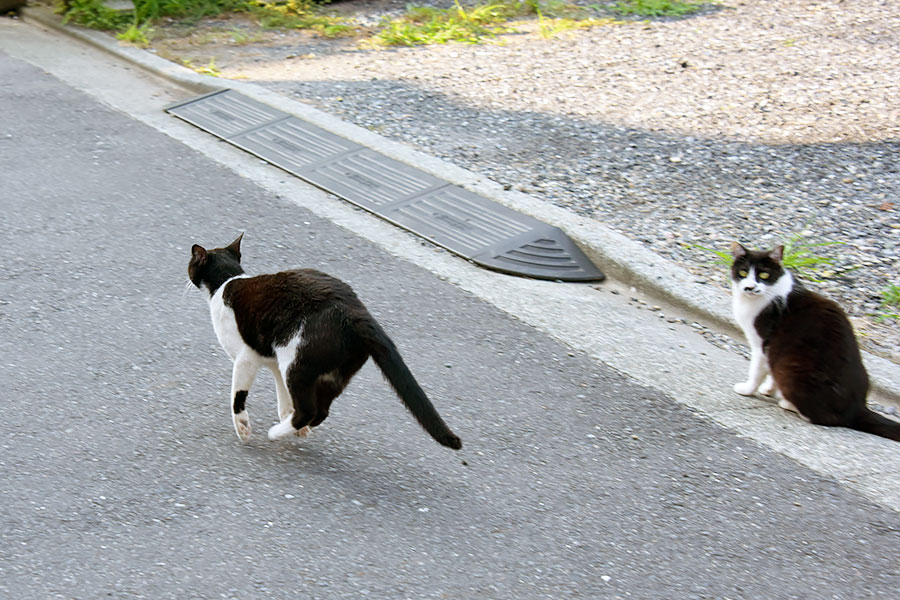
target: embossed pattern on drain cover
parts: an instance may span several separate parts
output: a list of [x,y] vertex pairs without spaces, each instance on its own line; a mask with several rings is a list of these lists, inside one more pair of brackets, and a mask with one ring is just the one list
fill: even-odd
[[359,146],[294,117],[290,117],[266,124],[228,138],[229,142],[270,162],[292,173],[308,169],[346,153],[359,150]]
[[474,257],[487,249],[533,229],[538,222],[459,187],[449,185],[433,192],[423,195],[385,212],[384,216],[442,246],[457,248],[468,257]]
[[169,107],[167,111],[200,128],[226,139],[239,133],[287,117],[287,114],[239,94],[231,92],[215,92],[190,101]]
[[545,279],[568,281],[599,281],[606,277],[561,230],[415,168],[400,162],[231,90],[225,90],[169,106],[166,111],[323,189],[339,196],[482,266],[507,273]]
[[450,184],[419,170],[368,149],[362,149],[356,152],[345,155],[311,170],[303,176],[310,181],[322,188],[381,215],[383,211],[398,203]]

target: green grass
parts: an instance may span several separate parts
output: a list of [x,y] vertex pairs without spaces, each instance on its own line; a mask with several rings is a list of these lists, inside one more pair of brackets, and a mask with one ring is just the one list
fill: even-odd
[[844,242],[828,242],[812,243],[805,240],[803,234],[795,234],[784,245],[783,264],[809,280],[818,282],[835,274],[830,270],[834,263],[834,259],[818,254],[816,249],[829,246],[840,245]]
[[[372,37],[374,43],[387,46],[410,46],[454,42],[477,43],[500,34],[515,31],[513,20],[537,16],[539,35],[549,39],[561,33],[615,22],[611,19],[599,19],[594,17],[599,7],[582,7],[563,0],[492,0],[487,3],[464,6],[458,0],[454,0],[455,6],[447,9],[411,5],[401,17],[383,21]],[[321,2],[314,0],[135,0],[135,11],[117,12],[106,7],[101,0],[72,0],[64,19],[83,26],[118,32],[119,39],[138,45],[147,46],[152,32],[151,25],[163,17],[192,22],[208,16],[231,12],[242,12],[250,15],[262,29],[306,29],[328,38],[358,34],[359,30],[341,19],[324,13]],[[235,43],[246,43],[247,38],[239,34],[235,38]]]
[[671,0],[621,0],[614,5],[612,9],[619,14],[626,16],[661,17],[670,17],[685,16],[698,11],[702,6],[702,2]]
[[67,10],[61,3],[57,10],[63,13],[65,21],[91,28],[118,32],[119,39],[141,45],[148,44],[147,34],[150,25],[164,16],[189,22],[195,22],[205,17],[237,12],[250,13],[263,29],[307,29],[315,31],[324,37],[336,37],[355,33],[356,29],[337,18],[322,14],[320,5],[311,0],[266,1],[262,0],[134,0],[135,7],[134,11],[115,11],[105,6],[101,0],[72,0]]
[[442,44],[450,42],[477,43],[500,34],[516,31],[514,20],[536,16],[538,20],[538,30],[541,37],[550,38],[561,33],[615,22],[612,18],[600,19],[593,17],[595,9],[582,7],[563,0],[495,0],[490,3],[464,7],[458,0],[454,0],[455,7],[446,9],[411,5],[403,16],[383,22],[380,29],[374,36],[375,41],[383,45],[394,46],[411,46],[429,44]]
[[216,66],[214,58],[210,58],[208,65],[198,67],[193,64],[191,60],[181,60],[182,64],[200,74],[208,75],[214,77],[221,77],[221,73]]
[[264,29],[305,29],[312,30],[325,37],[332,38],[355,34],[356,29],[339,18],[326,15],[321,12],[318,5],[311,0],[287,0],[286,2],[268,1],[251,1],[248,11],[256,18],[259,25]]
[[[607,5],[578,6],[566,0],[490,0],[486,3],[464,6],[458,0],[454,0],[454,6],[447,9],[411,5],[401,17],[382,21],[372,38],[373,43],[388,46],[410,46],[456,42],[475,44],[502,34],[516,31],[516,20],[537,17],[539,35],[550,39],[562,33],[617,22],[610,18],[595,18],[599,14],[616,14],[632,16],[679,16],[699,10],[703,3],[699,1],[659,0],[621,0],[611,7]],[[164,18],[177,19],[183,22],[196,22],[204,17],[236,12],[248,13],[262,29],[298,29],[311,30],[324,37],[332,38],[359,34],[359,29],[338,17],[327,15],[321,6],[330,0],[135,0],[135,10],[118,12],[106,7],[101,0],[70,0],[68,10],[59,4],[59,12],[64,12],[65,21],[93,28],[118,32],[118,39],[141,46],[149,45],[153,24]],[[234,43],[246,43],[237,36]]]
[[552,38],[562,33],[585,29],[612,22],[611,20],[605,20],[589,18],[585,19],[559,18],[549,18],[539,17],[539,32],[541,36],[546,39]]
[[883,321],[887,319],[900,319],[900,290],[900,285],[892,284],[881,291],[882,299],[881,304],[882,312],[877,316],[879,321]]
[[241,46],[257,42],[264,38],[258,33],[251,33],[243,31],[239,29],[233,29],[226,32],[234,45]]
[[122,41],[141,47],[145,48],[150,45],[150,38],[153,32],[149,22],[145,22],[142,26],[134,23],[125,30],[117,34],[116,38]]
[[104,30],[122,30],[133,23],[133,16],[127,13],[122,13],[109,8],[99,0],[70,0],[68,7],[60,2],[56,7],[56,12],[63,14],[63,23],[73,23],[90,28]]
[[390,46],[411,46],[429,44],[443,44],[449,42],[478,43],[484,39],[494,37],[500,33],[511,31],[507,23],[513,17],[525,14],[529,5],[523,2],[503,0],[494,3],[465,8],[456,0],[454,8],[440,9],[422,6],[410,6],[403,16],[382,22],[381,27],[374,37],[377,42]]
[[532,9],[538,18],[539,28],[539,34],[546,39],[552,38],[562,33],[595,27],[601,25],[605,25],[619,23],[613,18],[594,18],[586,8],[556,0],[544,3],[532,2]]
[[249,0],[134,0],[134,11],[116,11],[106,6],[102,0],[69,0],[67,4],[59,0],[56,6],[56,12],[63,15],[64,21],[95,29],[118,32],[125,35],[126,41],[141,40],[137,32],[163,17],[169,17],[192,21],[197,21],[203,17],[248,10]]
[[695,248],[707,252],[716,256],[716,258],[709,264],[712,266],[718,265],[726,267],[730,269],[733,263],[733,257],[731,253],[699,245],[692,245],[688,248]]

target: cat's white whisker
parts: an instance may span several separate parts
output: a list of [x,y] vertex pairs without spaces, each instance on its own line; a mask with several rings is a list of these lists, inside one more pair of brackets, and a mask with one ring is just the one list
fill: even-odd
[[183,305],[185,297],[189,291],[196,286],[188,279],[184,288],[183,291],[181,298],[181,302]]

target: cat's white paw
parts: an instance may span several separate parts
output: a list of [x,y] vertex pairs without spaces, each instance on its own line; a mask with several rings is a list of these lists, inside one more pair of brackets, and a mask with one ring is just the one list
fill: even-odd
[[745,396],[752,396],[756,390],[756,386],[751,382],[741,382],[734,385],[734,391],[739,394]]
[[289,419],[282,421],[268,429],[268,438],[271,440],[278,440],[296,434],[297,430],[293,426],[290,417]]
[[294,412],[292,407],[285,408],[279,408],[279,415],[280,421],[290,420]]
[[299,430],[296,430],[294,435],[304,438],[308,436],[312,431],[312,430],[309,426],[305,426]]
[[785,410],[799,414],[799,412],[796,407],[791,402],[786,399],[782,399],[778,401],[778,406]]
[[807,422],[811,422],[809,418],[802,414],[793,403],[786,399],[783,398],[779,400],[778,405],[785,410],[796,413],[802,419]]
[[233,421],[236,433],[242,442],[246,442],[249,438],[251,434],[251,427],[248,412],[245,410],[240,413],[233,415]]
[[777,390],[774,380],[771,375],[768,375],[759,388],[760,393],[766,396],[774,396]]

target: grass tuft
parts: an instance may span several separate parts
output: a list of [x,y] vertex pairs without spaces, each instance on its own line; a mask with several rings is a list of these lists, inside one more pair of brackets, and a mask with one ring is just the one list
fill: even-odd
[[900,319],[900,285],[892,284],[881,291],[882,299],[880,304],[882,312],[876,316],[878,321],[883,321],[889,319]]
[[314,31],[324,37],[333,38],[352,35],[356,32],[356,28],[348,24],[339,18],[322,14],[318,5],[311,0],[289,0],[285,2],[258,0],[251,0],[248,11],[256,18],[259,25],[264,29],[306,29]]
[[67,4],[60,2],[56,8],[56,12],[62,14],[64,23],[72,23],[90,28],[109,31],[120,30],[132,23],[133,17],[129,14],[116,11],[104,5],[101,0],[70,0]]
[[116,35],[116,38],[127,43],[140,47],[145,48],[150,45],[150,37],[152,37],[153,31],[148,21],[141,25],[133,23],[126,29]]
[[475,43],[512,30],[507,24],[510,19],[525,10],[525,3],[504,1],[471,7],[467,9],[462,6],[458,0],[454,0],[456,6],[446,9],[437,9],[432,7],[414,6],[409,7],[403,16],[382,22],[380,31],[375,34],[375,40],[383,45],[394,46],[411,46],[429,44],[442,44],[450,42]]
[[210,61],[204,66],[194,66],[191,60],[182,60],[181,63],[185,66],[200,74],[216,77],[221,77],[221,73],[215,64],[215,59],[210,57]]
[[624,16],[661,17],[679,17],[695,13],[702,7],[702,3],[692,1],[670,0],[621,0],[613,6],[612,10]]

